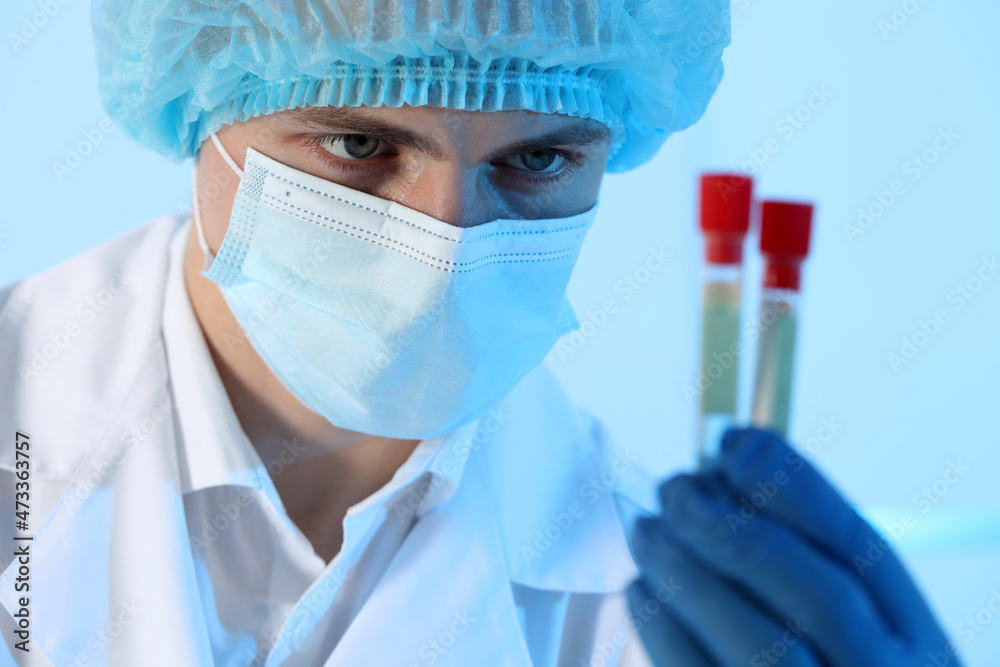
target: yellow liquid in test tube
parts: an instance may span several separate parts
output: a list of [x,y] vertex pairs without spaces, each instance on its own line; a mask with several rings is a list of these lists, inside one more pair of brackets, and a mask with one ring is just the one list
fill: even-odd
[[765,295],[761,302],[760,323],[762,329],[759,340],[751,420],[754,425],[769,428],[786,437],[788,429],[794,364],[797,317],[797,294],[793,292],[775,292]]
[[[713,267],[715,276],[709,275],[705,283],[703,309],[701,359],[699,379],[701,391],[699,447],[699,458],[702,465],[717,452],[718,445],[724,431],[733,424],[737,410],[737,399],[739,356],[737,348],[740,326],[740,297],[739,266],[726,267]],[[729,272],[728,276],[718,275],[724,271]]]

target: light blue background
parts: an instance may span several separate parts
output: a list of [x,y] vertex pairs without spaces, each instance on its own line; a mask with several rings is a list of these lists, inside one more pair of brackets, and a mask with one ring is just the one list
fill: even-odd
[[[606,177],[600,212],[572,283],[570,296],[582,318],[613,298],[618,310],[571,354],[550,354],[550,362],[576,399],[607,422],[619,444],[640,453],[644,466],[661,475],[692,463],[696,408],[686,400],[681,387],[696,380],[701,246],[694,224],[696,176],[705,169],[751,170],[758,195],[812,200],[817,203],[812,255],[806,267],[791,440],[801,444],[816,434],[824,417],[843,427],[813,458],[853,500],[891,520],[909,509],[919,523],[900,544],[949,631],[984,607],[1000,585],[998,387],[1000,376],[1000,277],[989,282],[959,311],[948,292],[975,275],[984,259],[1000,255],[997,207],[1000,88],[1000,48],[995,36],[1000,4],[990,1],[846,0],[834,3],[734,0],[732,45],[725,54],[726,76],[707,114],[697,126],[672,138],[653,162],[630,174]],[[43,4],[13,0],[0,7],[0,88],[3,92],[0,175],[0,283],[24,277],[155,217],[189,206],[190,170],[137,147],[109,126],[97,96],[88,0],[67,0],[39,32],[16,49],[9,40]],[[950,320],[909,363],[894,371],[886,357],[940,308]],[[844,229],[897,178],[907,189],[853,244]],[[951,128],[960,138],[914,183],[903,168],[908,159],[931,146],[940,128]],[[995,665],[1000,652],[1000,617],[964,646],[969,665]],[[971,469],[925,514],[913,506],[913,498],[959,460]],[[673,255],[630,299],[615,290],[616,284],[644,264],[653,246]],[[791,135],[777,124],[807,101],[814,87],[827,89],[831,96]],[[80,142],[97,144],[80,165],[61,175],[54,168]],[[760,266],[751,261],[747,274],[746,306],[753,309]],[[914,12],[896,32],[879,31],[903,7]],[[768,145],[772,150],[761,166],[745,162]],[[746,400],[749,373],[742,376]]]

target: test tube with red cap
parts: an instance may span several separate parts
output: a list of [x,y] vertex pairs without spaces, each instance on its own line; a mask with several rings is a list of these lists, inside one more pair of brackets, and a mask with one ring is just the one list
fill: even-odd
[[760,249],[765,261],[759,325],[760,332],[751,420],[754,425],[771,429],[785,437],[788,429],[799,302],[801,265],[808,253],[813,209],[812,204],[775,201],[764,201],[761,210]]
[[701,364],[697,387],[700,393],[699,448],[699,461],[703,465],[717,453],[722,434],[735,421],[737,406],[741,286],[744,239],[748,231],[753,180],[737,174],[717,174],[704,174],[701,179],[700,227],[705,237],[705,260],[702,329]]

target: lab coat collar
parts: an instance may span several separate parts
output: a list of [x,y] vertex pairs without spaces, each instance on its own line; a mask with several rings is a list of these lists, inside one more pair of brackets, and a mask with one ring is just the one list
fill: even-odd
[[[216,485],[239,484],[263,491],[266,487],[264,464],[242,429],[229,400],[193,310],[185,285],[183,267],[189,227],[187,222],[176,230],[170,243],[162,322],[162,333],[181,439],[178,443],[182,493],[189,493]],[[205,446],[198,443],[217,443],[218,446]]]

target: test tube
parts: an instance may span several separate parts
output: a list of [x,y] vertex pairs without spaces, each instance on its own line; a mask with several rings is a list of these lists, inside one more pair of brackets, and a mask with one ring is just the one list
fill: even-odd
[[773,201],[764,201],[761,208],[760,248],[765,261],[759,325],[760,331],[752,407],[751,422],[756,426],[768,428],[786,437],[788,429],[799,302],[801,263],[808,254],[813,206],[809,204]]
[[698,385],[700,392],[700,412],[698,442],[699,463],[703,466],[717,453],[722,434],[734,421],[737,409],[741,283],[743,247],[748,228],[752,193],[752,179],[736,174],[704,174],[701,179],[700,227],[705,237],[705,253],[701,361]]

